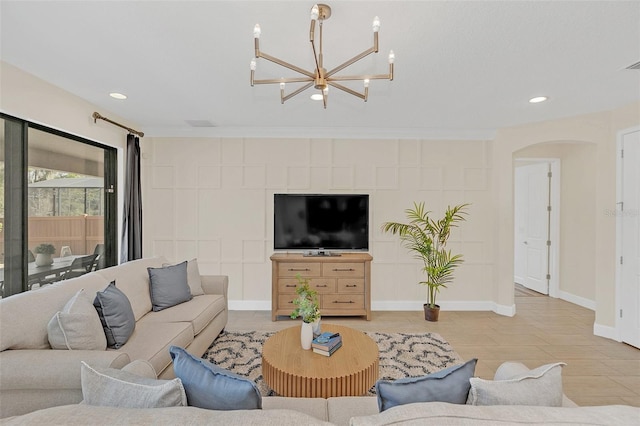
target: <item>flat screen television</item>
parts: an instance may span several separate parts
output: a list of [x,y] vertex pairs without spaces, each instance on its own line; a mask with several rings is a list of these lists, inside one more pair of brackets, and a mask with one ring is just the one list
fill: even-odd
[[369,242],[369,194],[274,194],[274,250],[309,250],[325,254],[324,251],[368,250]]

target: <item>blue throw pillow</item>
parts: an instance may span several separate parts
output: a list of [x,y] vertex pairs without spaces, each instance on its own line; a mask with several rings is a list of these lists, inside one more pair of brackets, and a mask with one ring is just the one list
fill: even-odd
[[474,374],[477,360],[475,358],[464,363],[421,377],[412,377],[391,381],[380,380],[376,382],[375,387],[380,412],[395,406],[400,405],[421,402],[445,402],[457,404],[466,404],[470,388],[470,379]]
[[127,297],[121,290],[117,288],[113,280],[105,290],[97,292],[93,304],[100,318],[107,341],[107,347],[118,349],[123,346],[129,339],[135,328],[135,317],[130,303]]
[[192,296],[189,287],[187,277],[187,260],[179,264],[158,268],[147,267],[150,280],[150,294],[153,311],[159,311],[187,301],[191,300]]
[[246,378],[219,367],[206,360],[193,356],[184,349],[176,346],[171,346],[169,350],[172,358],[174,371],[177,377],[181,379],[186,392],[188,405],[206,409],[219,410],[261,409],[261,394],[254,382]]

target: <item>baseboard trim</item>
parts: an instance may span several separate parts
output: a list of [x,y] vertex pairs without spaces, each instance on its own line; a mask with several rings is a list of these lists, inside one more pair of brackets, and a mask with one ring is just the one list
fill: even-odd
[[[509,306],[499,305],[491,301],[444,301],[439,303],[442,311],[492,311],[500,315],[511,316],[515,316],[515,305]],[[422,311],[424,302],[410,301],[372,301],[372,311]],[[240,311],[247,310],[263,311],[265,310],[270,311],[272,308],[270,301],[250,300],[229,300],[228,305],[230,310],[236,310]]]
[[597,310],[596,309],[596,302],[592,300],[585,298],[560,290],[558,293],[558,298],[569,302],[593,311]]
[[271,301],[251,300],[228,300],[228,309],[241,311],[246,310],[265,311],[271,311],[272,307]]
[[622,341],[619,334],[617,329],[615,327],[607,326],[596,323],[594,323],[593,330],[593,335],[606,338],[620,342]]

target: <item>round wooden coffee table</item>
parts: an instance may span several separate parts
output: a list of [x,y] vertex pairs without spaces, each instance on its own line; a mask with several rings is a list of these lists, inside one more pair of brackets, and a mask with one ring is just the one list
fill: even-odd
[[272,336],[264,343],[262,355],[262,375],[267,385],[279,395],[290,397],[319,397],[324,398],[340,396],[362,396],[377,382],[379,371],[379,353],[377,344],[363,332],[348,327],[322,323],[322,331],[340,332],[344,344],[329,357],[314,353],[313,350],[303,350],[300,341],[300,326],[285,329]]

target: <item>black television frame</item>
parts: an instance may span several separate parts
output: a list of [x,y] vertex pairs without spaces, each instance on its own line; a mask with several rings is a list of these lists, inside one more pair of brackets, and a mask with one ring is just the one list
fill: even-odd
[[[340,255],[340,252],[365,252],[369,250],[370,240],[370,194],[354,193],[277,193],[274,196],[273,225],[273,244],[274,250],[299,252],[297,251],[302,251],[305,256],[333,256]],[[282,225],[279,221],[278,215],[282,213],[278,208],[283,206],[278,201],[279,198],[283,199],[290,198],[299,198],[307,202],[311,199],[318,199],[327,198],[327,200],[332,200],[350,198],[354,198],[365,202],[364,212],[359,215],[357,219],[366,221],[363,228],[365,232],[360,244],[333,244],[327,245],[328,240],[325,240],[318,244],[287,244],[279,243],[278,231]],[[354,220],[348,224],[357,224],[357,221]],[[305,222],[310,220],[307,216]],[[357,233],[352,233],[357,236]]]

